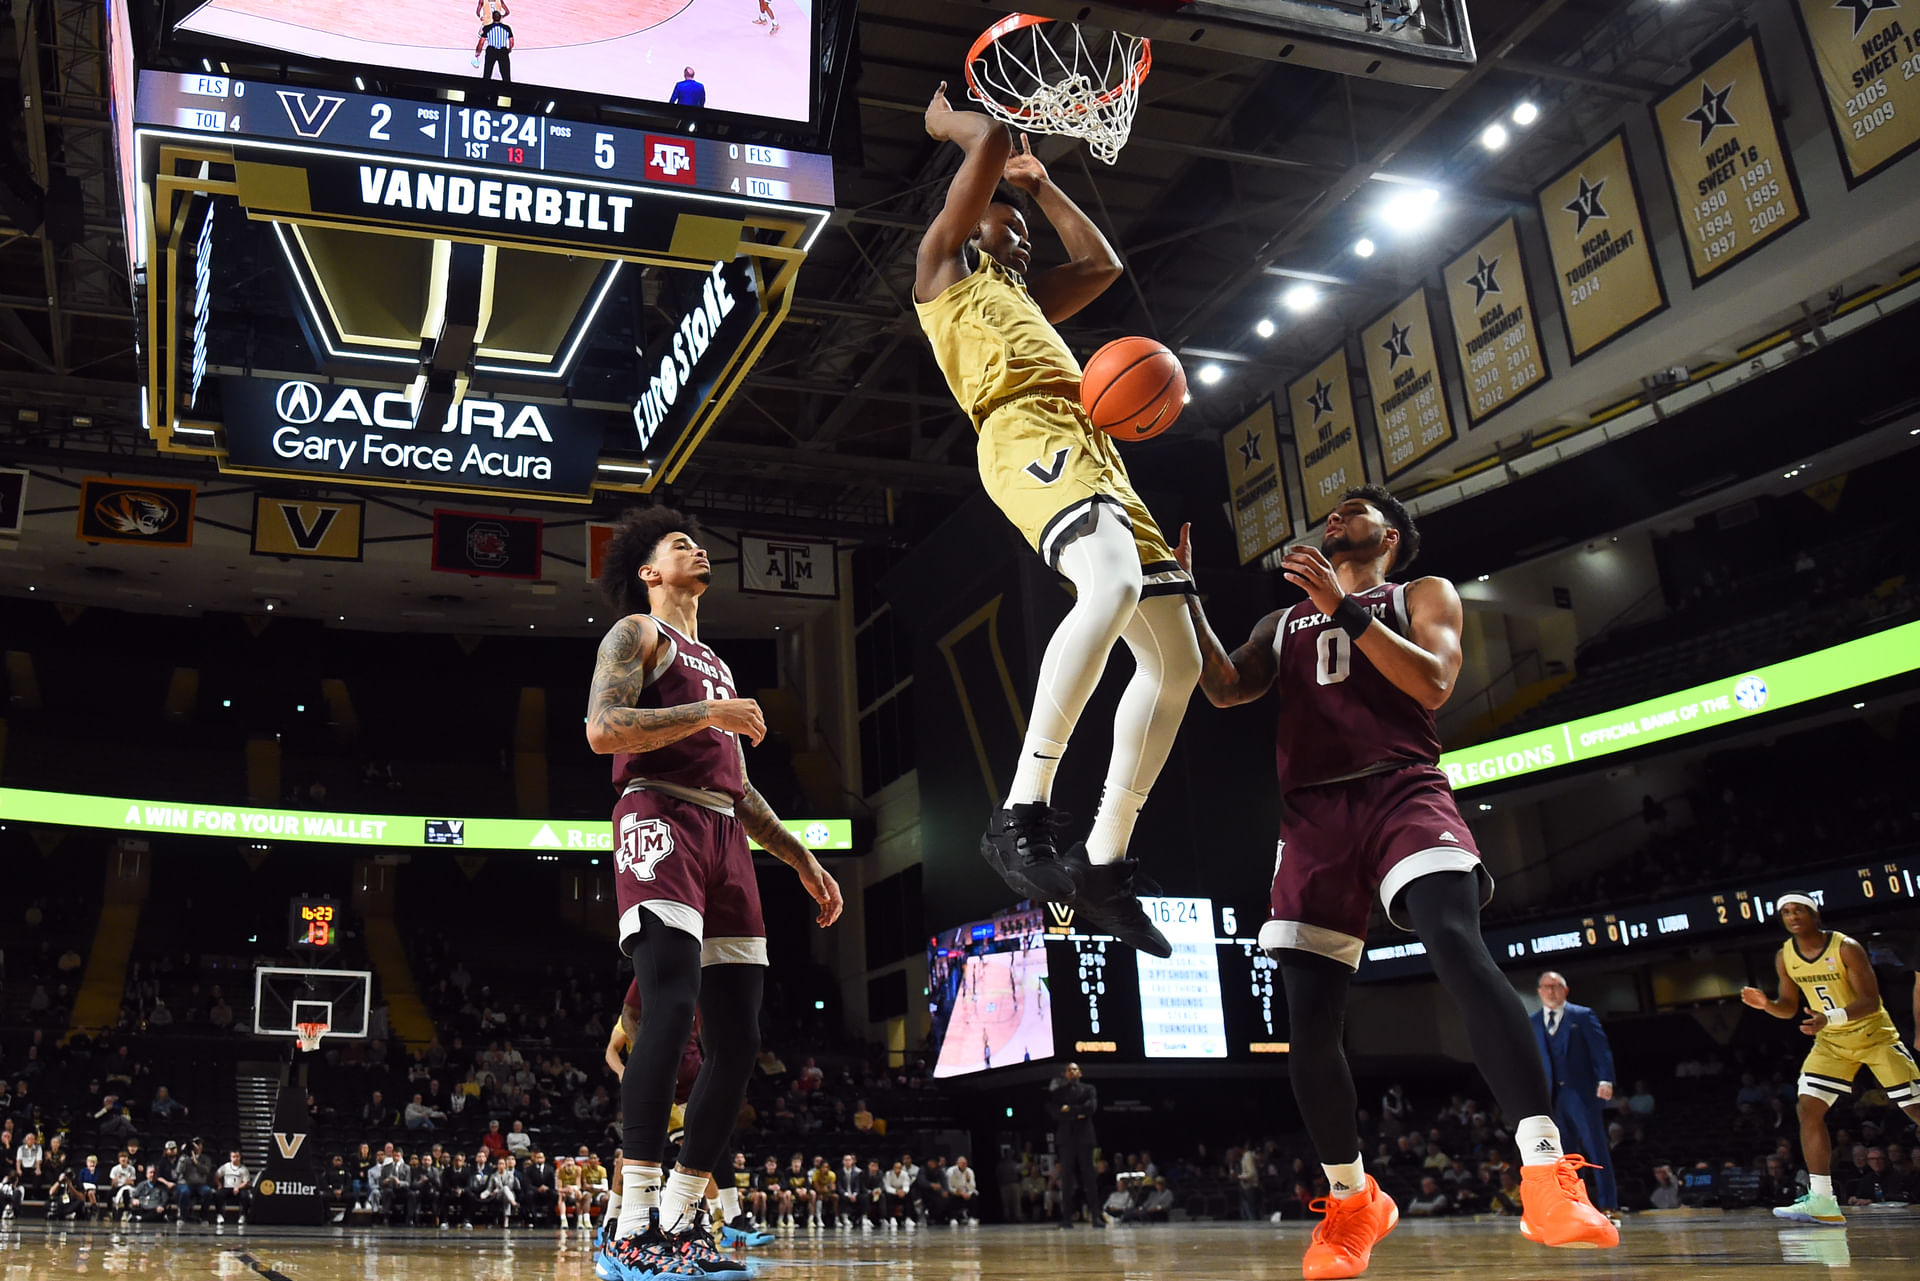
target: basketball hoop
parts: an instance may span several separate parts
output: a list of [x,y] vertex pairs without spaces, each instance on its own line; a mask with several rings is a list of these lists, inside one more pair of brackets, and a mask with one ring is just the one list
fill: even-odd
[[324,1034],[328,1029],[328,1024],[323,1022],[300,1022],[295,1025],[297,1037],[301,1050],[312,1053],[317,1050]]
[[1013,13],[986,29],[969,51],[965,71],[970,96],[997,119],[1023,131],[1083,138],[1096,158],[1111,166],[1130,135],[1141,84],[1151,67],[1151,47],[1147,38],[1083,27],[1031,14]]

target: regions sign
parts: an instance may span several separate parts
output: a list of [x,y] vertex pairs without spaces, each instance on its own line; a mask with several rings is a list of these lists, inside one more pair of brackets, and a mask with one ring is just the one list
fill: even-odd
[[1389,482],[1453,439],[1454,434],[1429,314],[1425,287],[1416,290],[1362,331],[1361,339],[1383,470]]
[[1287,387],[1293,435],[1298,456],[1308,525],[1317,524],[1338,505],[1346,489],[1366,483],[1365,469],[1352,398],[1345,347],[1334,350],[1311,371]]
[[1508,217],[1446,266],[1444,282],[1459,363],[1465,380],[1464,397],[1469,426],[1475,426],[1545,383],[1549,376],[1520,251],[1516,220]]
[[449,408],[441,423],[416,425],[414,403],[401,391],[308,381],[226,377],[218,380],[225,412],[226,471],[302,475],[449,490],[503,490],[521,493],[586,496],[592,488],[605,431],[622,420],[617,414],[551,405],[468,396]]
[[1795,0],[1792,7],[1811,53],[1823,91],[1828,119],[1850,188],[1879,173],[1920,146],[1920,28],[1905,25],[1916,20],[1916,5],[1886,0]]
[[1646,221],[1623,129],[1619,130],[1539,190],[1537,198],[1554,271],[1554,281],[1571,356],[1577,362],[1667,308],[1667,300],[1646,228]]
[[1806,214],[1793,165],[1777,124],[1758,36],[1749,35],[1654,106],[1655,124],[1675,200],[1691,279],[1696,285],[1805,220]]

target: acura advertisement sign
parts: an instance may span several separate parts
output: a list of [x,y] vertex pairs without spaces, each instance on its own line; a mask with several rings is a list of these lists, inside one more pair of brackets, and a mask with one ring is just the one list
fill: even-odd
[[559,406],[469,396],[450,408],[441,423],[415,423],[413,404],[404,392],[296,379],[221,378],[228,465],[231,469],[361,479],[442,489],[474,489],[585,496],[590,492],[607,427],[625,427],[623,415]]

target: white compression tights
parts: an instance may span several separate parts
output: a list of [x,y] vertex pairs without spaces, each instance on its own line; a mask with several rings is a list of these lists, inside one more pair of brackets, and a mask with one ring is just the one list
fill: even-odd
[[1138,813],[1169,756],[1202,666],[1192,622],[1182,596],[1168,595],[1142,599],[1122,633],[1137,666],[1116,710],[1112,755],[1099,810],[1087,843],[1090,861],[1103,864],[1123,857]]

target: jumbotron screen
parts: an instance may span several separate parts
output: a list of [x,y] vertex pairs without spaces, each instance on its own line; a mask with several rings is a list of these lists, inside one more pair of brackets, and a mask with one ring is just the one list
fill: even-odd
[[1040,911],[1014,912],[950,929],[932,939],[929,946],[929,994],[934,1043],[939,1047],[933,1076],[944,1079],[1053,1057],[1052,994]]
[[207,0],[174,24],[177,32],[280,51],[295,58],[330,61],[359,69],[388,68],[446,78],[500,81],[602,99],[633,99],[799,122],[811,119],[815,0],[767,0],[769,19],[756,0],[240,0]]

